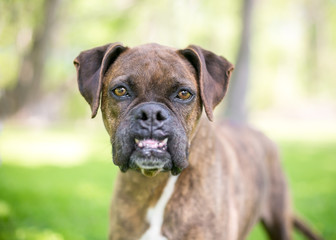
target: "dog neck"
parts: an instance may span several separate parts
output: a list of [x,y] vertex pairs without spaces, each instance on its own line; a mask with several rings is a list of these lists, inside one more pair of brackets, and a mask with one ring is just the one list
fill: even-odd
[[166,206],[174,191],[175,184],[178,178],[178,176],[170,176],[159,199],[155,205],[154,207],[148,209],[147,214],[147,222],[149,223],[149,227],[145,233],[144,233],[140,239],[141,240],[165,240],[166,238],[162,236],[161,231],[162,226],[164,218],[164,214]]
[[[112,202],[110,220],[111,218],[111,231],[115,237],[115,234],[120,234],[120,238],[116,237],[115,239],[122,239],[122,237],[130,234],[131,233],[138,237],[147,234],[147,236],[160,236],[161,231],[161,227],[163,220],[165,207],[174,191],[174,187],[177,177],[173,177],[168,173],[161,173],[152,178],[146,177],[139,173],[134,171],[129,171],[125,173],[119,173],[116,182],[114,196]],[[122,233],[120,229],[126,230]],[[156,239],[162,239],[160,238],[153,238]]]
[[154,177],[148,177],[144,176],[140,173],[133,171],[128,171],[125,173],[119,173],[116,182],[116,190],[119,191],[114,194],[121,198],[126,198],[123,200],[133,199],[139,203],[135,206],[142,206],[141,202],[148,206],[152,206],[156,203],[160,196],[165,186],[170,175],[169,173],[161,173]]

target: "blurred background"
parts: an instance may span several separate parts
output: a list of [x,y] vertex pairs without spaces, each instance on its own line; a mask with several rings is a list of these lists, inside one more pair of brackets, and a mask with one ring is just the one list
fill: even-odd
[[[246,122],[266,132],[279,146],[292,191],[294,211],[308,221],[312,227],[327,239],[336,239],[336,111],[336,0],[240,0],[236,1],[176,0],[128,0],[118,1],[96,0],[66,0],[0,0],[0,222],[0,239],[72,240],[91,239],[106,239],[108,228],[108,210],[115,176],[118,170],[112,163],[110,142],[100,116],[90,120],[90,108],[79,94],[72,60],[83,50],[118,41],[129,47],[151,42],[182,48],[195,44],[224,56],[236,65],[228,95],[216,111],[217,118],[227,118],[235,121]],[[259,225],[248,239],[267,239]],[[294,239],[304,239],[296,233]]]

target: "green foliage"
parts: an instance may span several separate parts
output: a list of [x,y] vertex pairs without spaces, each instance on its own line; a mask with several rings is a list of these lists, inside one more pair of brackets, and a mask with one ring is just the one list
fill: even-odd
[[[143,43],[156,42],[184,49],[190,43],[197,44],[226,57],[235,64],[241,33],[241,9],[242,1],[208,1],[204,0],[190,1],[185,0],[163,1],[146,0],[136,1],[76,0],[74,1],[63,1],[57,12],[57,26],[49,46],[49,55],[45,65],[45,79],[42,86],[46,94],[66,85],[65,95],[78,94],[69,90],[76,88],[75,73],[72,62],[80,51],[111,42],[119,41],[130,47]],[[335,1],[282,1],[278,0],[270,2],[255,2],[251,49],[252,50],[250,95],[249,100],[254,110],[268,108],[278,104],[290,104],[303,98],[322,97],[334,99],[336,69],[334,67],[336,47],[334,21],[336,14]],[[43,24],[43,4],[45,0],[24,1],[20,0],[5,0],[0,2],[0,87],[7,87],[15,84],[22,58],[29,49],[32,43],[34,31]],[[312,12],[310,6],[316,6]],[[315,29],[316,35],[310,34]],[[315,40],[308,37],[316,36]]]

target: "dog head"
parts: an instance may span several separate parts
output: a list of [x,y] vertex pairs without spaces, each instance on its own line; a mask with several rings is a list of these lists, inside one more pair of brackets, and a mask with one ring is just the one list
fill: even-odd
[[209,120],[213,120],[213,110],[225,95],[233,67],[226,59],[192,44],[187,49],[179,50],[155,44],[148,44],[132,48],[127,48],[118,43],[114,43],[82,52],[74,61],[77,71],[77,78],[80,92],[92,108],[92,117],[96,116],[100,102],[105,126],[109,134],[112,147],[113,161],[124,172],[130,169],[136,170],[147,176],[154,176],[162,171],[171,171],[175,176],[188,166],[188,149],[204,107]]

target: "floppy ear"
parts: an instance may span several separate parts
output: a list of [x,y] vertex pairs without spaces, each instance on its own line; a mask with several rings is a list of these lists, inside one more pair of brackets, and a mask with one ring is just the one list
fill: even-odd
[[213,119],[213,109],[218,105],[225,95],[228,87],[230,77],[234,67],[229,61],[224,58],[202,48],[194,45],[190,45],[187,49],[180,50],[180,53],[191,62],[191,64],[195,67],[197,71],[200,89],[201,98],[208,118],[211,122]]
[[92,114],[93,119],[96,115],[99,107],[102,84],[102,79],[108,68],[115,60],[126,48],[119,43],[112,43],[99,47],[84,51],[79,54],[74,61],[75,66],[77,71],[77,80],[80,92],[85,99],[89,104],[91,108]]

